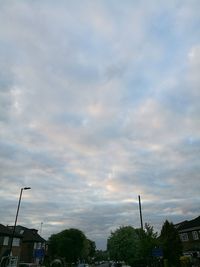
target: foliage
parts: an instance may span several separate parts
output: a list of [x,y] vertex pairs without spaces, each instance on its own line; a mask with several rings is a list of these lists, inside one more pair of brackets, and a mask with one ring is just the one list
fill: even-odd
[[180,262],[182,267],[186,267],[191,266],[191,261],[189,256],[181,256],[180,258]]
[[96,250],[95,254],[94,259],[95,262],[108,261],[109,260],[109,256],[107,251],[100,250]]
[[168,259],[170,265],[173,266],[171,265],[179,266],[180,262],[179,259],[182,253],[182,246],[179,235],[177,230],[174,226],[173,223],[171,223],[166,220],[163,225],[161,231],[160,237],[159,238],[162,248],[163,248],[164,258]]
[[82,260],[87,258],[94,253],[95,246],[94,242],[87,239],[83,232],[77,229],[67,229],[57,234],[52,235],[49,239],[49,249],[51,256],[55,258],[56,257],[64,258],[67,262],[71,263],[73,262],[77,262],[78,259]]
[[148,225],[146,225],[146,227],[145,231],[141,229],[135,229],[131,226],[127,226],[121,227],[114,232],[112,232],[107,242],[107,248],[109,252],[110,256],[111,259],[117,261],[124,261],[128,264],[131,265],[135,262],[139,260],[146,260],[148,256],[150,256],[152,248],[155,247],[156,243],[156,239],[157,235],[153,233],[153,228]]
[[139,258],[142,259],[146,259],[150,257],[151,257],[151,253],[153,248],[155,248],[158,244],[157,237],[157,233],[154,233],[153,227],[148,224],[145,224],[145,230],[140,229],[136,229],[136,232],[139,237],[139,241],[138,253],[137,253]]
[[87,239],[87,241],[89,244],[89,251],[88,255],[89,257],[93,257],[95,255],[96,249],[96,245],[94,241]]
[[87,262],[91,262],[91,258],[94,256],[96,248],[95,242],[92,241],[88,239],[85,239],[84,242],[84,249],[83,249],[81,258],[85,260],[87,260]]
[[111,232],[111,234],[107,242],[107,248],[109,252],[110,256],[110,259],[117,261],[125,261],[125,262],[130,264],[130,262],[136,258],[136,254],[138,249],[138,236],[134,228],[130,226],[124,226],[126,227],[121,227],[116,230],[115,232]]

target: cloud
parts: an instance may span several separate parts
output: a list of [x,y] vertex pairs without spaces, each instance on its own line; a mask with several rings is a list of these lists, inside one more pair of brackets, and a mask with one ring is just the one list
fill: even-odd
[[1,173],[0,182],[2,223],[12,225],[20,188],[26,186],[31,186],[32,190],[23,192],[23,202],[20,210],[19,223],[29,227],[40,228],[43,221],[43,235],[47,238],[52,234],[69,227],[76,227],[84,231],[90,238],[95,240],[100,248],[105,248],[109,233],[121,225],[133,225],[139,228],[138,194],[142,197],[144,221],[149,222],[159,231],[162,223],[166,218],[175,222],[198,216],[199,192],[198,174],[199,170],[199,142],[200,138],[199,117],[199,65],[200,61],[199,18],[199,1],[169,1],[163,4],[153,0],[150,6],[145,2],[127,1],[126,3],[111,1],[92,2],[88,0],[83,3],[46,1],[16,2],[7,1],[0,4],[0,23],[5,26],[0,29],[0,51],[1,55],[0,70],[0,163]]

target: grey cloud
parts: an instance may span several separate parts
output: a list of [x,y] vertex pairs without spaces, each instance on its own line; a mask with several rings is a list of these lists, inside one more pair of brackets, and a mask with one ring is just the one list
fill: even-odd
[[0,76],[0,121],[6,122],[7,121],[10,119],[10,115],[12,107],[12,102],[10,92],[11,92],[12,84],[12,80],[10,77],[10,75],[3,70],[3,66],[0,66],[1,73]]
[[[15,3],[9,1],[1,4],[0,21],[4,28],[0,30],[1,47],[3,58],[1,63],[0,90],[1,141],[0,145],[1,191],[1,213],[5,224],[13,222],[19,189],[25,185],[31,186],[32,190],[23,195],[20,223],[39,228],[43,221],[43,233],[47,239],[53,233],[74,226],[83,230],[101,246],[105,247],[105,241],[110,231],[125,223],[139,227],[137,195],[142,194],[144,218],[158,229],[164,219],[168,218],[177,221],[198,215],[199,132],[199,80],[198,76],[199,58],[198,39],[194,25],[198,21],[196,11],[199,4],[194,1],[189,7],[187,3],[170,2],[163,4],[152,3],[148,6],[144,1],[137,3],[132,1],[115,5],[114,1],[97,3],[87,1],[83,4],[60,2],[25,2]],[[185,28],[186,21],[190,41],[180,42],[173,38],[176,34],[183,40],[188,40]],[[163,34],[161,30],[170,28],[169,21],[174,25],[170,32]],[[165,13],[169,15],[159,24],[159,21]],[[155,25],[160,25],[160,30]]]

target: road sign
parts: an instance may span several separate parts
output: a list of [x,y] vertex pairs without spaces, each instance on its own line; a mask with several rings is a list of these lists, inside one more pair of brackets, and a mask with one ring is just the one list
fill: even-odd
[[44,254],[44,249],[43,248],[41,249],[35,249],[34,254],[35,258],[43,259],[42,258],[44,257],[45,253]]

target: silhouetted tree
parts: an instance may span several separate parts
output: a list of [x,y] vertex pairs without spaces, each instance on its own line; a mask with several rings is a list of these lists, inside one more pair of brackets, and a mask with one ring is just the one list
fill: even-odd
[[89,243],[89,257],[93,257],[95,254],[96,249],[96,245],[94,241],[87,239],[87,240]]
[[173,224],[166,220],[163,225],[161,231],[160,237],[159,238],[161,245],[163,249],[164,257],[166,259],[168,259],[169,265],[170,266],[179,266],[180,264],[180,260],[179,260],[182,253],[182,246],[180,238],[177,230],[174,226]]
[[96,250],[95,253],[94,260],[95,262],[108,261],[109,260],[109,256],[107,251],[100,250]]
[[52,235],[49,239],[49,250],[52,257],[57,257],[64,258],[67,262],[71,263],[73,262],[77,262],[78,259],[84,259],[86,260],[91,252],[91,247],[92,241],[89,241],[86,237],[83,232],[77,229],[67,229],[57,234]]
[[137,254],[140,259],[142,259],[146,260],[149,258],[151,258],[152,250],[154,248],[158,245],[157,235],[158,234],[154,232],[153,227],[146,223],[145,226],[145,230],[140,229],[136,229],[136,232],[139,238],[138,254],[137,252]]

